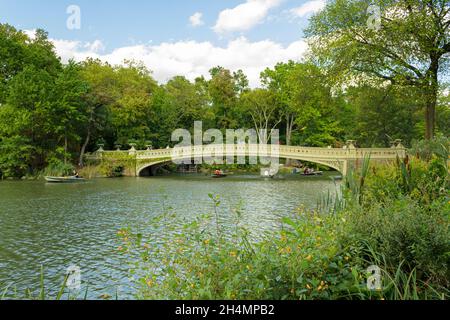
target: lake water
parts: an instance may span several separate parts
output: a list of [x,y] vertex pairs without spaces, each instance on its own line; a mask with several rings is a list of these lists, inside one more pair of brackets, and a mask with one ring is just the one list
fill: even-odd
[[223,179],[213,179],[204,175],[142,178],[100,179],[84,183],[70,184],[47,184],[41,181],[24,182],[0,181],[0,290],[11,284],[9,291],[17,290],[17,296],[21,297],[27,288],[35,292],[39,289],[41,265],[44,269],[45,286],[52,292],[56,292],[63,281],[68,266],[75,265],[81,267],[83,288],[88,287],[88,298],[95,299],[105,294],[122,299],[133,298],[133,290],[129,279],[128,264],[125,257],[117,254],[117,248],[120,244],[116,232],[125,226],[151,232],[150,220],[170,206],[177,215],[190,219],[198,215],[212,212],[213,206],[207,194],[213,193],[221,196],[220,215],[223,221],[232,220],[232,209],[239,207],[243,213],[242,223],[257,235],[263,230],[273,230],[278,227],[280,217],[292,214],[298,206],[314,207],[320,195],[336,189],[330,176],[316,177],[291,176],[281,179],[263,179],[258,176],[233,176]]

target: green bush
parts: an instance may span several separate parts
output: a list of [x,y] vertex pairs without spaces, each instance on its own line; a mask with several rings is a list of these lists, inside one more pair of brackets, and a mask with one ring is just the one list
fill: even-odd
[[26,175],[30,170],[28,163],[32,157],[33,152],[35,151],[27,139],[20,136],[16,136],[9,138],[0,136],[0,179],[9,178],[20,178]]
[[435,156],[443,160],[443,161],[447,161],[449,157],[449,151],[450,141],[448,137],[441,135],[437,135],[434,139],[430,141],[428,140],[414,141],[411,149],[409,153],[421,159],[427,161],[431,160],[433,156]]
[[68,163],[64,163],[64,162],[58,159],[54,158],[52,158],[49,163],[47,167],[45,168],[41,174],[43,176],[69,176],[73,175],[75,168],[72,164]]
[[[450,262],[449,219],[450,207],[448,203],[437,203],[431,208],[426,209],[417,204],[417,202],[407,197],[401,199],[388,200],[383,203],[373,203],[372,207],[351,209],[348,215],[347,230],[341,242],[365,249],[366,254],[371,255],[368,249],[383,257],[384,267],[393,272],[401,264],[404,272],[409,273],[416,269],[418,278],[425,281],[431,281],[443,286],[448,286],[450,277]],[[369,256],[364,257],[368,260],[374,259]]]
[[449,183],[449,177],[444,162],[437,157],[433,157],[428,163],[417,158],[408,158],[394,166],[391,165],[374,167],[370,170],[365,180],[365,186],[363,192],[364,202],[366,206],[370,207],[375,203],[382,203],[391,199],[398,199],[407,196],[412,198],[422,205],[427,206],[431,205],[435,200],[443,198],[448,193]]

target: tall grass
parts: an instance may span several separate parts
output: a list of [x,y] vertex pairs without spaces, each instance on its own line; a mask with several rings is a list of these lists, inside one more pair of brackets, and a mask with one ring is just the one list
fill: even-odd
[[[13,284],[9,284],[4,287],[0,296],[0,300],[54,300],[58,301],[63,299],[68,300],[72,300],[77,299],[78,295],[72,295],[72,292],[67,288],[68,274],[65,275],[64,279],[57,292],[52,294],[48,293],[46,289],[44,270],[42,265],[41,268],[39,278],[39,285],[37,293],[33,293],[33,290],[29,289],[25,289],[21,294]],[[84,295],[84,299],[87,299],[88,290],[88,286],[86,286],[86,290]]]

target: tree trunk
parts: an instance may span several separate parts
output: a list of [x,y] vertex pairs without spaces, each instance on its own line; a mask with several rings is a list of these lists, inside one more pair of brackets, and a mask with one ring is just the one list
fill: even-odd
[[80,154],[79,163],[79,167],[83,167],[84,165],[84,160],[83,160],[86,149],[90,141],[91,131],[89,125],[87,135],[84,143],[81,149]]
[[436,99],[435,99],[430,95],[431,96],[427,97],[427,102],[425,114],[426,120],[426,132],[425,137],[427,140],[431,140],[434,138],[435,128],[436,114],[435,116],[436,110]]
[[84,162],[83,160],[86,149],[90,141],[91,135],[91,126],[93,122],[94,116],[94,112],[91,112],[91,114],[88,125],[87,134],[85,141],[80,151],[79,166],[79,167],[83,167],[84,166]]
[[64,137],[64,164],[67,165],[67,157],[68,145],[67,132]]
[[434,59],[428,72],[429,79],[427,82],[427,86],[425,89],[425,104],[426,102],[425,111],[425,126],[426,128],[425,137],[427,140],[431,140],[434,138],[436,123],[436,109],[438,93],[439,89],[438,76],[439,63],[437,59]]

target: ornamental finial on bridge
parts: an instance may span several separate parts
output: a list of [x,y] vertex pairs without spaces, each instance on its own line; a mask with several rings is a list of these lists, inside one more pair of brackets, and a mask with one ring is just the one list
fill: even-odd
[[397,139],[396,138],[395,143],[396,148],[403,149],[405,148],[402,143],[402,139]]
[[346,145],[348,149],[356,149],[356,142],[358,141],[354,140],[347,140]]
[[403,149],[405,148],[402,143],[402,139],[397,139],[395,140],[390,142],[391,146],[391,148]]
[[104,152],[104,147],[103,149],[104,145],[105,144],[98,144],[98,148],[100,148],[95,152],[100,153]]

